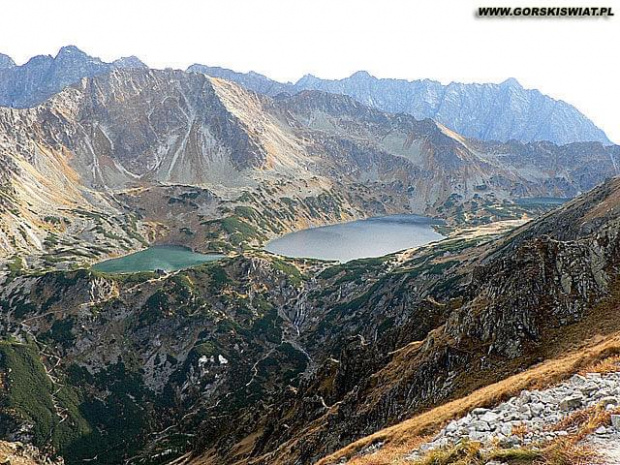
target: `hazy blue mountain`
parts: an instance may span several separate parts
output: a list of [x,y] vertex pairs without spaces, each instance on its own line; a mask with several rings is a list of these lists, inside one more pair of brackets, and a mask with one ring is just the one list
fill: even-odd
[[124,69],[148,69],[148,66],[137,57],[132,55],[128,57],[122,57],[111,63],[115,68]]
[[66,87],[85,77],[89,77],[108,72],[116,68],[143,68],[147,66],[135,57],[122,58],[112,63],[106,63],[98,58],[90,56],[74,46],[67,46],[60,49],[55,57],[48,55],[41,55],[33,57],[24,65],[16,66],[12,59],[5,55],[0,55],[0,106],[6,106],[22,108],[37,105]]
[[307,74],[294,85],[297,90],[310,89],[348,95],[365,104],[388,112],[409,114],[419,119],[431,118],[466,136],[486,140],[507,141],[513,139],[525,142],[545,140],[560,144],[583,141],[610,143],[604,132],[573,106],[565,102],[553,99],[536,90],[525,89],[513,77],[499,84],[474,84],[452,83],[446,85],[430,80],[409,81],[398,79],[379,79],[361,70],[348,78],[337,80],[325,80]]
[[5,69],[7,69],[15,66],[15,62],[12,59],[12,58],[4,54],[0,53],[0,70]]

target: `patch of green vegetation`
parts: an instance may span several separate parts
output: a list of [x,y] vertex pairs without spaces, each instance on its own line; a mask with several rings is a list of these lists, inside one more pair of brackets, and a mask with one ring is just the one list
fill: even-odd
[[53,233],[50,232],[46,237],[43,244],[46,249],[50,249],[58,245],[59,241],[59,239],[57,235]]
[[75,392],[65,386],[55,386],[47,375],[46,370],[34,345],[0,341],[0,367],[7,376],[7,389],[0,399],[0,410],[7,409],[14,412],[18,417],[33,425],[33,439],[36,446],[54,447],[58,450],[62,450],[70,443],[91,432],[91,428],[80,414],[78,406],[79,400]]
[[302,282],[305,278],[299,269],[293,264],[282,259],[274,258],[272,262],[275,269],[282,272],[288,276],[291,282],[295,286],[300,286]]
[[148,410],[145,406],[157,404],[153,393],[144,386],[142,378],[138,372],[130,370],[123,362],[119,361],[92,376],[85,374],[83,370],[74,369],[73,374],[89,385],[89,389],[96,389],[107,394],[104,400],[93,396],[85,397],[79,405],[79,411],[92,427],[89,434],[83,435],[66,446],[62,452],[68,465],[82,463],[97,456],[97,463],[109,465],[122,463],[124,458],[135,454],[145,439],[148,422]]
[[158,277],[158,276],[155,272],[147,271],[138,272],[132,273],[107,273],[99,271],[91,270],[92,275],[115,281],[120,283],[129,284],[139,284]]
[[205,341],[207,342],[202,342],[196,345],[192,350],[199,357],[205,356],[210,357],[215,355],[222,351],[217,348],[216,344],[210,341]]
[[[211,220],[200,223],[209,227],[209,231],[205,237],[209,242],[209,246],[210,250],[219,250],[223,251],[232,250],[236,247],[247,247],[253,242],[261,242],[266,240],[266,236],[259,231],[256,226],[252,225],[246,220],[242,219],[237,216],[231,216],[218,220]],[[218,243],[218,248],[213,244]]]
[[181,229],[180,227],[180,232],[190,237],[195,235],[195,234],[191,229],[186,227],[182,227]]
[[92,230],[99,234],[103,235],[105,238],[116,241],[121,242],[125,241],[125,238],[117,234],[107,230],[107,229],[102,226],[97,226]]
[[446,270],[452,267],[459,264],[459,261],[455,260],[448,260],[443,262],[437,263],[431,266],[427,269],[429,273],[437,275],[441,275]]
[[236,202],[245,203],[249,203],[253,202],[254,198],[254,197],[251,193],[247,192],[244,192],[237,200],[236,198]]
[[215,263],[210,263],[202,266],[209,273],[210,277],[210,288],[213,292],[221,289],[228,284],[232,282],[223,266],[219,264]]
[[169,297],[168,293],[161,289],[159,289],[148,298],[142,308],[142,312],[140,313],[139,320],[143,325],[150,325],[154,323],[164,315],[165,310],[169,309]]
[[270,307],[268,311],[259,319],[255,321],[251,329],[252,333],[259,336],[263,336],[268,341],[274,343],[279,343],[282,339],[282,319],[278,314],[277,309],[269,304]]
[[343,264],[338,264],[330,267],[322,271],[318,276],[321,279],[331,279],[336,276],[341,275],[333,285],[338,285],[347,282],[358,281],[365,275],[372,272],[375,276],[378,269],[383,267],[385,263],[389,260],[389,257],[375,257],[377,258],[372,258],[353,260]]
[[9,273],[9,278],[12,279],[22,274],[24,267],[24,263],[22,257],[16,256],[10,258],[6,264],[6,268]]
[[57,343],[65,346],[69,344],[75,337],[72,332],[74,322],[72,317],[68,317],[62,320],[55,320],[49,331],[46,332],[41,335],[42,340]]
[[174,283],[174,288],[171,292],[178,300],[182,302],[186,302],[193,297],[195,288],[192,282],[188,276],[181,274],[176,274],[170,278],[169,282]]
[[61,219],[59,217],[53,216],[45,216],[43,219],[43,221],[54,225],[58,225],[61,223]]

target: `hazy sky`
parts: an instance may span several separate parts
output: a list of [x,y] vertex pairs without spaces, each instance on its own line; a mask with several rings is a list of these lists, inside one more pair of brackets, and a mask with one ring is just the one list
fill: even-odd
[[[539,89],[545,93],[573,104],[604,129],[612,140],[620,143],[620,90],[620,68],[617,47],[620,42],[620,0],[317,0],[309,1],[287,0],[5,0],[1,3],[0,51],[10,55],[20,64],[35,54],[55,54],[62,45],[72,44],[109,62],[120,56],[137,55],[150,66],[184,68],[193,63],[224,66],[241,71],[254,70],[280,80],[295,80],[308,72],[326,78],[341,78],[363,69],[378,77],[431,78],[444,82],[499,82],[514,76],[526,87]],[[495,20],[474,18],[477,6],[526,6],[612,6],[617,16],[607,19],[521,19]]]

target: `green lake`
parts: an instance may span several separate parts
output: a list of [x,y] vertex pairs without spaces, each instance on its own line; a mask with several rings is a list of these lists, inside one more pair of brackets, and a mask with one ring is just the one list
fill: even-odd
[[224,255],[209,254],[209,255],[197,253],[185,247],[168,245],[160,245],[151,247],[142,251],[114,259],[107,260],[93,265],[92,269],[98,271],[108,273],[129,273],[147,271],[154,271],[158,269],[169,271],[173,271],[186,268],[221,259]]

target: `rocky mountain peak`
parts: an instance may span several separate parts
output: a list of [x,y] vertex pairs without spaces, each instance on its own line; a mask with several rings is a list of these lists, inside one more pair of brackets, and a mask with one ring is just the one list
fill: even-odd
[[124,69],[122,68],[133,69],[148,69],[148,66],[137,57],[133,55],[128,57],[122,57],[114,61],[112,64],[115,68],[119,68]]
[[0,53],[0,70],[2,69],[6,69],[14,67],[16,65],[12,58],[7,55]]
[[320,81],[320,78],[308,73],[303,76],[295,83],[295,87],[298,88],[304,88],[311,83]]
[[500,83],[500,86],[505,87],[511,87],[516,88],[523,89],[522,85],[520,84],[516,78],[511,77]]
[[365,70],[361,70],[352,74],[349,78],[349,79],[354,80],[364,80],[377,79]]
[[69,46],[64,46],[60,48],[56,56],[56,59],[62,59],[68,57],[79,57],[87,59],[94,59],[91,57],[76,46],[72,45],[67,45]]

